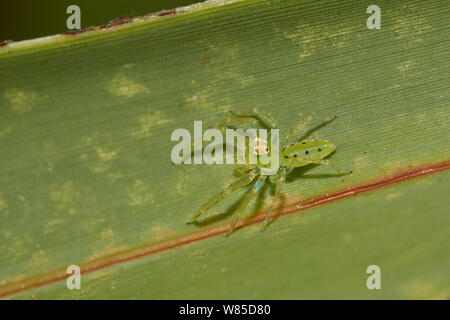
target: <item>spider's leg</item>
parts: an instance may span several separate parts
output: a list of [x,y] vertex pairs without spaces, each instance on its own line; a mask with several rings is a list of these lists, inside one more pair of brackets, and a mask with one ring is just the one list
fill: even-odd
[[230,225],[230,227],[227,233],[228,237],[232,232],[235,225],[239,219],[240,216],[259,189],[263,186],[267,177],[268,176],[259,176],[259,177],[248,192],[246,194],[243,200],[239,206],[234,216]]
[[286,144],[287,144],[287,140],[292,136],[299,132],[299,131],[303,129],[311,122],[312,118],[313,117],[309,116],[298,125],[292,129],[288,131],[285,135]]
[[273,129],[278,128],[278,125],[276,121],[269,115],[263,112],[258,110],[254,108],[249,112],[242,112],[234,110],[230,110],[232,114],[239,117],[252,118],[259,120],[266,128]]
[[245,175],[250,171],[254,169],[254,166],[250,165],[241,165],[235,168],[235,174],[239,177],[241,177]]
[[245,128],[243,129],[254,127],[257,121],[253,119],[237,119],[237,121],[231,122],[233,119],[229,117],[217,125],[217,128],[210,127],[206,130],[212,129],[216,129],[220,131],[223,135],[222,142],[206,141],[203,140],[203,135],[196,140],[192,139],[190,146],[190,153],[184,155],[184,161],[195,153],[194,147],[197,145],[201,145],[201,149],[203,152],[205,145],[209,145],[213,148],[216,144],[219,145],[221,144],[226,145],[228,141],[223,137],[226,137],[226,129],[232,129]]
[[334,165],[333,161],[332,163],[329,159],[325,159],[323,160],[309,160],[307,161],[313,164],[321,164],[328,165],[332,168],[339,174],[350,174],[354,172],[352,170],[343,172],[338,168]]
[[260,169],[255,169],[250,172],[245,176],[235,181],[224,188],[224,190],[202,206],[187,223],[191,223],[195,221],[200,215],[210,209],[225,197],[230,194],[234,191],[238,189],[246,186],[252,182],[260,173]]
[[285,177],[283,174],[277,181],[275,187],[275,193],[270,207],[265,217],[265,219],[260,231],[263,232],[268,224],[270,220],[270,217],[274,208],[280,197],[281,192],[281,188],[283,184],[285,181]]
[[[241,119],[237,118],[227,117],[224,121],[220,122],[215,128],[214,127],[210,127],[206,130],[210,129],[218,129],[225,137],[226,133],[226,129],[238,129],[240,128],[245,129],[250,128],[254,128],[256,124],[256,120],[254,119]],[[191,150],[193,150],[195,142],[202,144],[202,149],[203,147],[203,143],[206,141],[203,141],[203,135],[200,139],[200,141],[194,140],[192,140],[191,145]]]
[[257,120],[252,118],[245,118],[231,117],[227,117],[225,120],[218,124],[218,129],[221,130],[223,134],[225,134],[225,130],[226,128],[233,129],[241,129],[256,128],[257,126]]
[[302,136],[298,139],[298,141],[302,141],[304,140],[314,132],[325,126],[337,118],[337,116],[335,116],[333,117],[325,118],[321,123],[310,129]]

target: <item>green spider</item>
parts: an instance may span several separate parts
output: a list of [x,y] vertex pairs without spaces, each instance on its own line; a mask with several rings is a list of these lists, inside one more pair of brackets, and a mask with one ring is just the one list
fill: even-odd
[[[273,199],[260,231],[264,231],[269,222],[273,210],[280,197],[281,188],[286,179],[286,175],[290,173],[294,168],[301,167],[311,164],[331,164],[326,158],[337,149],[335,145],[327,140],[305,140],[312,132],[324,126],[334,120],[337,116],[326,119],[320,124],[308,131],[294,143],[289,143],[289,139],[294,136],[308,125],[311,121],[311,117],[307,118],[298,125],[285,134],[284,139],[280,139],[280,145],[284,146],[279,153],[279,168],[275,175],[262,175],[261,171],[265,166],[258,160],[257,164],[249,164],[248,159],[248,148],[246,148],[246,160],[245,164],[238,167],[235,172],[241,177],[224,188],[224,190],[202,206],[197,211],[187,223],[194,223],[199,216],[210,209],[228,195],[237,190],[252,184],[252,187],[246,193],[233,218],[226,236],[231,234],[242,213],[258,191],[265,183],[268,178],[270,182],[275,184],[275,190]],[[226,128],[233,129],[246,129],[250,127],[254,128],[260,125],[267,129],[278,129],[278,125],[272,117],[254,108],[248,112],[239,112],[231,109],[232,117],[228,117],[218,127],[223,133]],[[258,158],[269,154],[271,148],[269,134],[268,140],[258,141],[258,147],[253,150]],[[339,173],[341,173],[339,169],[332,167]],[[343,173],[349,175],[352,171]]]

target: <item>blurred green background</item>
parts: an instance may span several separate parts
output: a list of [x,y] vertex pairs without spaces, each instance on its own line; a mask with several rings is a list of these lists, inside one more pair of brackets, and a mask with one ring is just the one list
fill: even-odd
[[4,0],[0,2],[0,41],[9,39],[16,41],[36,38],[61,33],[67,31],[66,20],[69,15],[66,12],[67,7],[72,4],[80,6],[81,12],[81,28],[104,24],[120,16],[138,16],[166,9],[170,9],[204,1],[200,0],[128,0],[124,1],[86,0],[42,0],[36,1],[28,0],[6,1]]

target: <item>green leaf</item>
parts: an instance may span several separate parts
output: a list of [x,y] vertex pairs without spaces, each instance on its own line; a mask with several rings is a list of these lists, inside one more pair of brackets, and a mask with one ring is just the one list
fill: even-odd
[[[394,298],[413,299],[434,298],[447,299],[450,285],[448,274],[450,258],[444,249],[448,240],[450,220],[448,213],[448,189],[442,188],[443,184],[449,185],[450,171],[379,190],[370,194],[341,201],[309,210],[304,214],[294,214],[278,219],[265,234],[260,234],[258,225],[240,230],[227,240],[222,236],[210,238],[191,245],[153,255],[82,276],[81,290],[68,290],[64,281],[36,290],[20,294],[16,298],[70,299],[79,298],[95,299],[122,298],[156,299],[256,299],[335,298]],[[369,265],[378,265],[381,270],[381,290],[369,290],[366,286],[367,275],[366,270]],[[432,193],[436,201],[430,202],[429,197]]]
[[[449,66],[445,8],[444,1],[396,3],[381,1],[377,4],[382,10],[381,30],[366,29],[366,5],[348,1],[214,1],[178,10],[176,14],[142,18],[114,27],[11,44],[0,48],[0,296],[16,298],[335,298],[447,298],[450,293],[448,242],[449,176],[450,147],[448,94]],[[225,184],[235,179],[232,165],[172,165],[170,134],[179,127],[193,131],[193,120],[202,120],[205,128],[224,120],[231,108],[243,111],[255,106],[270,113],[279,122],[282,134],[312,114],[314,124],[337,114],[337,120],[313,134],[311,138],[324,138],[338,146],[331,158],[338,168],[355,171],[352,175],[338,176],[326,165],[295,170],[283,187],[283,216],[271,223],[263,235],[252,222],[260,221],[271,199],[271,188],[265,188],[247,212],[242,227],[227,239],[222,235],[245,189],[232,195],[210,211],[209,215],[227,213],[198,226],[185,223],[202,204],[222,190]],[[82,290],[68,290],[65,286],[66,268],[74,263],[82,268]],[[382,290],[366,289],[366,267],[379,264],[382,275]],[[434,175],[401,181],[429,173]],[[331,202],[335,194],[344,200]]]

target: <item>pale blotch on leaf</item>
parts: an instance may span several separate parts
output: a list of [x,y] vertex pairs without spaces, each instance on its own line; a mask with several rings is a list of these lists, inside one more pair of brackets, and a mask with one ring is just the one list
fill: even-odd
[[345,26],[347,27],[341,27],[337,30],[334,32],[328,32],[327,35],[327,39],[333,38],[337,38],[348,34],[351,34],[353,30],[353,27],[349,26]]
[[153,203],[153,199],[151,191],[152,191],[150,187],[147,185],[141,180],[136,180],[134,184],[132,186],[128,187],[128,194],[130,201],[130,205],[133,206],[137,206],[144,205],[148,203]]
[[252,84],[254,82],[254,78],[256,78],[252,75],[248,76],[244,76],[239,78],[239,79],[241,83],[241,88],[245,88]]
[[[116,272],[113,271],[99,270],[95,272],[89,274],[89,281],[95,280],[99,279],[105,281],[117,276]],[[93,260],[92,258],[91,260]]]
[[351,233],[347,233],[342,236],[342,241],[345,243],[349,243],[353,241],[353,235]]
[[0,138],[2,138],[11,133],[14,127],[13,126],[9,126],[1,130],[0,131]]
[[296,31],[292,32],[287,31],[283,33],[284,38],[288,39],[295,43],[299,47],[298,62],[301,62],[312,55],[316,49],[316,43],[313,41],[315,36],[314,33],[306,33],[310,25],[299,25]]
[[97,152],[101,161],[107,161],[111,160],[115,158],[117,154],[117,151],[113,150],[108,150],[104,148],[100,147],[98,149],[97,147]]
[[31,111],[35,102],[39,98],[36,93],[29,91],[24,91],[17,89],[10,89],[5,92],[5,97],[10,101],[11,105],[11,109],[16,112],[23,113]]
[[91,171],[94,173],[99,173],[107,171],[110,167],[107,165],[102,163],[98,163],[90,167]]
[[109,179],[114,183],[119,179],[123,177],[122,173],[119,171],[115,172],[112,172],[107,174],[108,179]]
[[300,49],[298,57],[298,62],[302,62],[316,51],[318,42],[323,41],[331,41],[332,46],[339,48],[345,45],[350,38],[344,36],[352,33],[352,27],[344,26],[338,26],[338,28],[324,29],[321,25],[299,24],[295,31],[285,31],[283,34],[284,38],[291,40],[298,45]]
[[167,118],[161,111],[149,111],[148,113],[139,117],[139,122],[140,126],[139,129],[133,132],[132,135],[136,137],[143,138],[151,136],[151,129],[170,122],[172,122],[175,120]]
[[406,299],[448,299],[446,293],[439,290],[429,283],[418,280],[414,280],[402,286],[400,290]]
[[52,188],[54,189],[50,192],[50,196],[57,208],[61,208],[66,206],[66,205],[71,203],[76,196],[78,195],[78,191],[76,191],[73,185],[72,181],[68,181],[58,188]]
[[170,229],[166,227],[158,226],[154,226],[151,230],[149,234],[145,234],[140,237],[140,240],[144,242],[152,242],[157,241],[157,242],[168,239],[169,238],[175,235],[176,235],[177,231],[174,229]]
[[108,245],[101,251],[99,251],[94,253],[86,259],[89,261],[97,260],[103,258],[119,253],[125,251],[129,249],[129,247],[124,245],[120,246]]
[[385,199],[388,200],[393,200],[401,196],[403,194],[396,192],[392,193],[391,193],[385,196]]
[[64,221],[63,219],[54,219],[49,221],[45,224],[45,225],[43,229],[44,234],[47,235],[51,233],[53,233],[61,229],[61,225],[65,222]]
[[51,260],[47,253],[43,250],[39,250],[35,250],[32,255],[30,260],[29,261],[29,266],[33,268],[37,268],[35,267],[41,268],[45,266],[50,266],[52,265]]
[[137,94],[148,91],[148,89],[142,84],[133,81],[128,78],[122,74],[117,74],[108,84],[106,88],[112,94],[119,97],[126,97],[130,98]]
[[12,235],[12,231],[10,230],[2,230],[2,234],[5,239],[10,239]]
[[409,71],[414,63],[413,62],[408,60],[409,61],[404,61],[397,65],[396,68],[399,72],[403,73],[404,72]]
[[[231,108],[231,104],[218,104],[216,98],[215,98],[217,87],[211,86],[202,89],[190,95],[185,98],[185,102],[188,107],[194,109],[206,111],[214,109],[217,113],[227,111]],[[251,78],[248,78],[247,81],[241,82],[241,86],[248,85],[252,82]],[[235,79],[241,79],[241,75],[237,75]],[[231,100],[228,97],[227,100]]]
[[0,212],[7,208],[7,204],[5,200],[1,198],[0,199]]
[[425,114],[419,114],[418,116],[417,114],[418,123],[422,123],[422,122],[426,121],[427,115]]
[[[189,195],[190,191],[190,189],[186,186],[188,185],[184,182],[179,181],[176,185],[175,190],[177,195],[181,196],[185,196]],[[1,210],[1,206],[0,208]]]
[[[303,43],[303,44],[311,42],[311,33],[307,33],[307,30],[311,30],[312,27],[308,24],[301,24],[297,26],[295,31],[284,31],[283,34],[284,38],[295,41],[297,43]],[[273,31],[280,32],[280,30],[276,29]]]
[[[435,108],[434,117],[436,122],[437,120],[438,124],[438,127],[442,128],[446,128],[448,126],[449,120],[449,114],[448,109],[449,111],[449,106],[447,106],[443,107]],[[443,98],[443,96],[439,97],[442,98]]]
[[189,96],[185,99],[186,104],[196,109],[200,109],[209,110],[213,108],[214,108],[215,104],[213,99],[211,99],[211,93],[208,88],[206,88],[202,90]]
[[354,166],[353,166],[355,171],[358,170],[363,169],[367,167],[369,163],[369,157],[366,155],[361,155],[355,158],[355,160]]
[[100,233],[100,238],[102,242],[109,244],[113,243],[114,239],[114,233],[112,229],[112,228],[108,227],[110,228],[108,228],[104,230]]
[[411,19],[407,16],[404,15],[404,11],[392,11],[391,14],[391,20],[395,22],[392,27],[395,32],[395,38],[393,39],[401,40],[409,38],[413,39],[415,41],[405,41],[404,43],[407,48],[417,45],[417,41],[421,41],[421,37],[419,35],[433,28],[433,26],[429,24],[427,20],[418,16],[413,19]]

